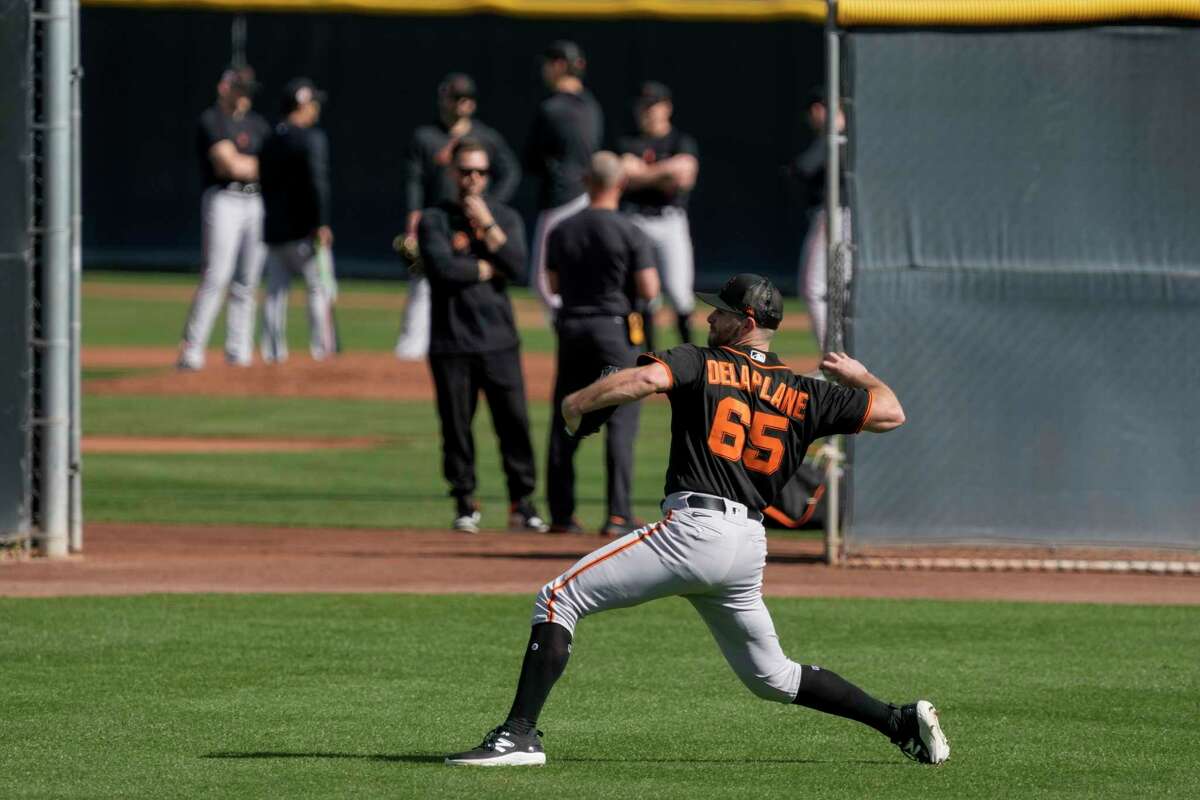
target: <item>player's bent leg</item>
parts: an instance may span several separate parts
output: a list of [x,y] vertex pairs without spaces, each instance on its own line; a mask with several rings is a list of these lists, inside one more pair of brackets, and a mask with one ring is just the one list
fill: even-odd
[[748,689],[762,699],[782,703],[792,703],[801,684],[801,665],[788,659],[781,648],[772,620],[759,592],[749,594],[713,594],[691,595],[686,598],[703,618],[727,662]]

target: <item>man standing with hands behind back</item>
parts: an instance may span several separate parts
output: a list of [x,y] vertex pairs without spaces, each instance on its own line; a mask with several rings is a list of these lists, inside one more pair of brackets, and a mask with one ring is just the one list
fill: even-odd
[[535,487],[535,471],[517,332],[512,307],[505,290],[510,282],[524,279],[527,252],[523,225],[518,214],[507,206],[483,199],[491,169],[487,147],[467,137],[454,147],[452,174],[458,186],[458,198],[423,210],[418,228],[418,242],[431,288],[432,304],[429,362],[434,381],[442,433],[444,474],[457,507],[452,529],[470,533],[478,532],[481,515],[474,497],[476,487],[475,452],[471,426],[481,389],[487,400],[499,442],[510,502],[509,529],[544,532],[547,528],[530,501]]
[[[625,178],[620,157],[605,151],[594,154],[586,180],[591,205],[558,226],[550,236],[547,247],[547,273],[551,289],[561,296],[562,304],[555,322],[558,337],[557,364],[547,469],[547,492],[553,532],[583,532],[574,517],[575,499],[573,458],[579,441],[565,432],[561,410],[563,398],[591,383],[606,366],[629,367],[635,364],[640,339],[628,323],[635,301],[651,301],[657,296],[660,286],[651,243],[618,208]],[[618,408],[606,425],[607,517],[599,532],[606,536],[622,536],[637,527],[632,515],[633,448],[638,429],[639,405],[631,404]]]

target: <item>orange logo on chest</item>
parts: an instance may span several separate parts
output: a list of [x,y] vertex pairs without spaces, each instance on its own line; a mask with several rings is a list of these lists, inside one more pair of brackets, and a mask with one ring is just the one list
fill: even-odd
[[456,231],[453,235],[451,241],[452,248],[456,253],[463,254],[469,251],[470,247],[470,238],[464,231]]

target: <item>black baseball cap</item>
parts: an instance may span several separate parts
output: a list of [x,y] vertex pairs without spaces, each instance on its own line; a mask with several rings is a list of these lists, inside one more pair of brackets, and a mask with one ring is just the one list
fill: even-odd
[[665,84],[654,81],[647,81],[642,86],[636,101],[636,106],[640,111],[662,102],[668,102],[672,100],[671,90]]
[[572,64],[584,60],[584,54],[581,48],[574,42],[567,40],[558,40],[551,43],[543,52],[543,57],[547,60],[564,60]]
[[237,67],[231,65],[224,70],[219,82],[227,82],[233,91],[246,96],[253,96],[261,86],[256,80],[256,74],[254,68],[248,65]]
[[439,94],[456,99],[468,98],[475,99],[477,95],[476,85],[472,78],[464,73],[451,73],[446,75],[439,87]]
[[311,101],[323,103],[327,100],[327,93],[319,89],[311,79],[304,77],[297,77],[288,82],[285,87],[282,96],[282,106],[284,113],[288,113]]
[[699,299],[711,306],[729,312],[753,318],[759,326],[773,330],[778,329],[783,317],[783,299],[780,292],[769,279],[759,275],[750,273],[743,273],[734,276],[727,281],[718,294],[697,293]]

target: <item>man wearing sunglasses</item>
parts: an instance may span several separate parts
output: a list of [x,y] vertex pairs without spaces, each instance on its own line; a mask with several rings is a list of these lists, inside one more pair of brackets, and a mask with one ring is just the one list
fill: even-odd
[[[476,119],[477,97],[476,84],[470,76],[462,73],[450,73],[437,88],[438,118],[436,122],[418,127],[413,133],[404,165],[404,193],[406,221],[399,248],[406,259],[415,263],[419,257],[417,231],[422,209],[457,197],[458,189],[449,169],[455,145],[464,138],[469,137],[483,144],[487,151],[492,171],[487,190],[488,197],[507,204],[521,180],[521,168],[515,155],[500,133]],[[429,285],[424,276],[415,271],[410,280],[401,333],[395,348],[395,356],[402,360],[420,360],[426,357],[429,345],[430,308]]]
[[512,307],[506,292],[509,283],[524,281],[527,252],[523,222],[514,210],[485,196],[492,164],[485,144],[468,137],[454,147],[450,174],[457,188],[456,197],[422,211],[418,229],[418,243],[431,289],[431,330],[429,361],[434,380],[443,439],[443,472],[457,507],[452,529],[473,534],[478,531],[482,516],[474,497],[476,482],[471,424],[481,390],[486,397],[498,438],[510,501],[508,529],[544,532],[548,527],[538,515],[530,499],[535,487],[535,470],[517,334]]

